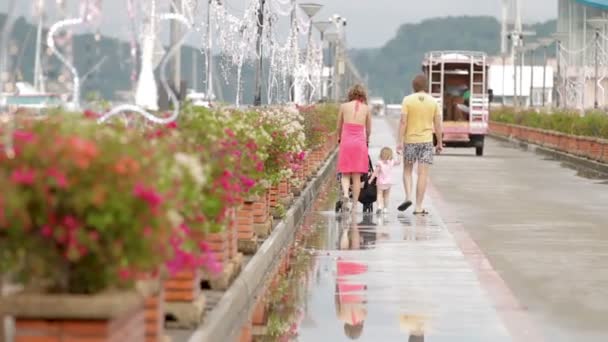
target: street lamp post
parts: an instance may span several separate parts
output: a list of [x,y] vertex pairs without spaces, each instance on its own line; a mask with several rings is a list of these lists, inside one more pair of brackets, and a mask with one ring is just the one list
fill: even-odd
[[[303,3],[298,6],[307,15],[310,21],[308,36],[307,47],[307,53],[306,53],[308,65],[308,73],[309,83],[311,80],[311,76],[312,72],[310,63],[312,50],[311,49],[312,45],[313,17],[320,11],[323,6],[319,4],[313,3]],[[305,95],[306,93],[306,101],[308,104],[311,99],[312,90],[310,86],[307,85]]]
[[260,0],[260,6],[258,12],[258,24],[257,43],[256,47],[258,55],[258,64],[256,69],[255,80],[255,92],[253,104],[255,106],[261,106],[262,96],[262,85],[263,63],[263,46],[262,42],[263,40],[264,18],[264,7],[266,0]]
[[328,48],[328,55],[329,71],[330,69],[328,80],[328,96],[334,93],[336,78],[336,74],[337,70],[335,61],[337,60],[335,55],[337,42],[338,42],[338,33],[332,32],[325,34],[325,38],[328,42],[329,47]]
[[569,34],[566,32],[556,32],[551,36],[556,42],[557,71],[557,75],[555,78],[554,87],[555,103],[557,108],[562,107],[566,103],[562,99],[562,94],[564,91],[563,87],[564,85],[564,79],[562,75],[563,71],[563,65],[561,55],[561,50],[562,44],[564,40],[569,39]]
[[207,27],[207,49],[206,53],[207,61],[206,65],[207,69],[206,71],[207,75],[207,84],[206,97],[209,102],[215,99],[213,87],[213,58],[212,43],[213,45],[212,33],[211,12],[213,7],[212,4],[214,0],[208,0]]
[[534,102],[534,77],[535,55],[535,50],[539,47],[539,43],[532,43],[528,45],[528,48],[530,52],[530,84],[529,103],[529,107],[535,107]]
[[544,61],[543,65],[543,69],[542,102],[542,106],[545,107],[546,105],[546,80],[547,62],[548,64],[547,57],[547,50],[549,47],[554,41],[554,39],[550,38],[543,38],[539,39],[539,41],[543,49]]
[[599,83],[598,85],[599,77],[599,67],[600,59],[599,61],[600,51],[600,30],[604,29],[608,23],[608,18],[599,17],[597,18],[592,18],[587,20],[588,24],[595,28],[594,54],[594,108],[597,109],[599,108],[598,93]]
[[325,32],[331,27],[332,23],[329,21],[321,21],[313,23],[314,25],[320,33],[321,45],[322,58],[321,67],[321,81],[320,98],[324,98],[325,90],[323,79],[323,73],[325,69]]

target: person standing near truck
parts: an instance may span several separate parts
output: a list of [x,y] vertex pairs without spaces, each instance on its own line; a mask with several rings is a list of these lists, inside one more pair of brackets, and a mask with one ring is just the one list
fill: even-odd
[[[433,163],[434,152],[441,153],[443,148],[441,111],[437,101],[425,91],[428,87],[428,81],[425,75],[417,75],[412,82],[414,93],[404,98],[402,106],[402,114],[399,133],[398,151],[404,150],[404,171],[403,180],[407,199],[398,207],[398,211],[406,211],[412,204],[412,186],[414,164],[418,163],[417,175],[415,215],[425,215],[429,212],[422,207],[427,185],[429,168]],[[433,129],[437,138],[437,146],[433,147]]]

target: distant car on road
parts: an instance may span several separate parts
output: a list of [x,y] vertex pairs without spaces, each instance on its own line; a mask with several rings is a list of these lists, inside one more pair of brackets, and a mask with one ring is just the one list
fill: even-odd
[[389,116],[400,116],[402,111],[402,106],[399,104],[388,104],[386,110],[386,114]]
[[186,97],[186,100],[190,101],[194,107],[199,107],[210,108],[212,107],[212,103],[207,97],[205,93],[199,93],[195,92],[191,91],[193,92],[188,93]]
[[369,104],[371,108],[372,114],[376,116],[384,116],[386,113],[386,106],[385,101],[381,98],[371,98],[369,102]]

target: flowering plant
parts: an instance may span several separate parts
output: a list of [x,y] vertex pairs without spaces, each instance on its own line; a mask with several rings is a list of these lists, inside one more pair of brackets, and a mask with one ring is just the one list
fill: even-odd
[[76,293],[96,293],[114,284],[124,284],[138,272],[154,272],[170,256],[165,243],[171,233],[171,224],[168,213],[171,204],[164,196],[170,186],[161,172],[164,161],[139,134],[80,120],[58,116],[44,121],[19,122],[20,128],[13,134],[16,157],[11,159],[0,154],[0,187],[4,190],[0,196],[0,250],[12,261],[4,265],[22,276],[27,284],[40,284],[45,291]]
[[307,148],[311,150],[319,147],[326,141],[327,135],[336,131],[338,114],[338,109],[336,105],[328,104],[320,105],[304,108],[301,109],[304,120],[304,127],[306,136]]
[[290,178],[294,170],[298,167],[298,163],[303,159],[306,145],[306,136],[304,132],[303,119],[298,110],[291,107],[267,108],[261,111],[262,119],[262,124],[265,129],[272,137],[272,143],[269,147],[268,152],[268,157],[265,162],[266,176],[269,181],[275,184],[282,179]]

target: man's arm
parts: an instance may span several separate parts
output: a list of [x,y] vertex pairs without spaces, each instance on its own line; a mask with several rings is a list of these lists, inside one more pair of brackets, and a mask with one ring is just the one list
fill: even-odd
[[403,103],[402,109],[402,113],[400,123],[399,134],[398,139],[397,152],[398,152],[402,151],[404,144],[405,140],[404,142],[407,126],[407,117],[408,113],[407,106]]
[[441,153],[443,149],[443,135],[442,118],[441,111],[439,107],[439,105],[437,105],[436,112],[434,118],[434,123],[435,133],[437,141],[437,144],[436,149],[437,153]]

